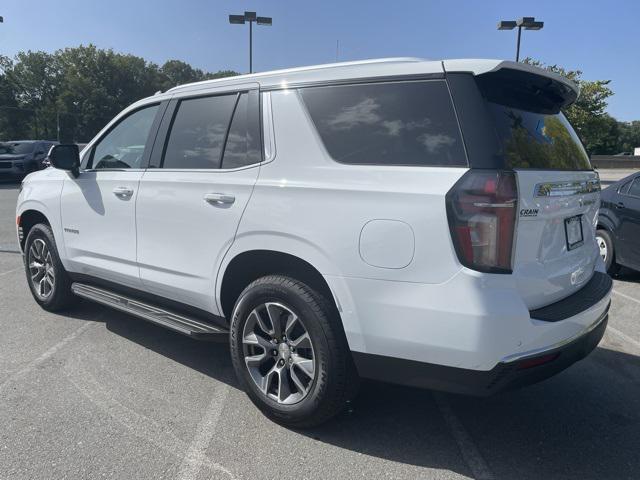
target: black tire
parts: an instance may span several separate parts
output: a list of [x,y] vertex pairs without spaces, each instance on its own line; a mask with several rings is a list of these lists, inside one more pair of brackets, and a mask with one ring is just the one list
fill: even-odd
[[[55,241],[51,228],[47,225],[41,223],[34,226],[30,229],[25,242],[24,253],[24,259],[27,282],[35,300],[43,309],[53,312],[60,311],[66,309],[76,302],[77,298],[71,291],[71,281],[59,258]],[[48,295],[44,296],[38,292],[38,288],[32,276],[32,271],[29,267],[32,253],[32,247],[35,248],[34,244],[42,245],[42,241],[50,253],[50,267],[52,271],[54,280],[52,286]]]
[[611,275],[614,275],[618,273],[620,269],[620,265],[616,263],[615,258],[615,253],[613,240],[610,233],[606,230],[602,229],[598,229],[596,233],[596,238],[597,242],[600,237],[605,244],[607,249],[606,259],[604,259],[606,271]]
[[[325,422],[340,412],[355,395],[359,381],[337,310],[332,302],[304,283],[290,277],[279,275],[270,275],[252,282],[241,294],[234,308],[231,322],[230,337],[231,355],[235,371],[242,386],[253,403],[266,415],[277,422],[290,427],[303,428],[313,427]],[[252,312],[269,302],[275,302],[287,307],[300,318],[311,340],[315,364],[314,377],[307,385],[308,392],[305,397],[293,404],[284,404],[264,393],[253,379],[245,362],[243,332]],[[272,352],[278,352],[276,345]]]

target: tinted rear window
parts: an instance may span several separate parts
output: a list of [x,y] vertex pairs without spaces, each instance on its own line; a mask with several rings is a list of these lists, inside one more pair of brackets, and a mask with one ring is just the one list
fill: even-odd
[[440,80],[430,81],[403,82],[303,88],[300,92],[318,132],[329,154],[338,162],[356,164],[431,166],[466,166],[467,162],[457,122],[446,83]]
[[561,112],[553,114],[538,113],[520,109],[492,102],[487,102],[495,124],[496,129],[503,151],[507,168],[517,168],[575,170],[591,170],[588,156],[575,132],[565,117]]

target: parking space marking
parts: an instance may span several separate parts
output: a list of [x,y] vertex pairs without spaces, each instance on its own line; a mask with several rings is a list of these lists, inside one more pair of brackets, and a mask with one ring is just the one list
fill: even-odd
[[625,294],[614,289],[613,292],[614,293],[633,302],[640,304],[640,300]]
[[617,329],[609,325],[607,327],[607,331],[612,333],[624,341],[632,345],[638,349],[640,349],[640,341],[636,340],[628,335]]
[[[82,358],[77,358],[65,365],[65,373],[69,381],[76,389],[82,395],[98,409],[136,437],[145,441],[169,455],[180,458],[182,452],[191,451],[191,446],[175,435],[165,423],[160,423],[126,406],[117,399],[113,390],[104,386],[83,365]],[[203,467],[223,473],[227,478],[235,479],[234,475],[223,466],[210,460],[202,451],[194,449],[192,453],[192,463],[198,467],[193,470],[196,475]],[[206,448],[209,444],[203,442],[202,448]]]
[[89,328],[97,323],[94,321],[87,321],[83,325],[54,345],[34,360],[22,368],[11,375],[0,384],[0,391],[1,393],[6,386],[28,374],[57,353],[58,351],[76,338]]
[[0,277],[19,271],[23,269],[23,267],[19,267],[14,269],[0,273]]
[[206,458],[206,453],[217,426],[221,413],[223,407],[228,396],[229,388],[226,384],[220,383],[215,388],[214,395],[197,427],[195,435],[186,452],[179,470],[177,478],[180,480],[195,480],[197,477],[203,465],[201,458]]
[[495,478],[471,437],[453,411],[444,394],[437,392],[433,392],[433,396],[439,410],[458,446],[464,460],[471,471],[473,476],[477,480],[492,480]]

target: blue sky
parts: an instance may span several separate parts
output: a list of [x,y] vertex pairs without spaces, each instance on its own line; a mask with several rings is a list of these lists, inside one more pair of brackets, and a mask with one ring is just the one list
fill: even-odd
[[513,58],[515,54],[515,31],[497,31],[496,24],[499,19],[514,19],[521,16],[534,16],[545,22],[544,30],[523,32],[522,54],[572,69],[582,69],[585,79],[610,79],[615,95],[609,101],[609,113],[621,120],[640,119],[640,36],[637,21],[640,16],[640,1],[550,0],[522,1],[458,0],[316,1],[272,0],[252,1],[230,0],[106,0],[11,0],[0,3],[0,14],[6,18],[0,26],[0,54],[12,55],[21,50],[52,50],[87,43],[141,56],[158,63],[171,59],[180,59],[207,70],[230,69],[248,71],[248,27],[228,24],[227,15],[252,10],[274,19],[273,27],[256,27],[254,31],[254,70],[263,70],[336,61],[336,41],[340,41],[339,61],[394,56],[416,56],[434,59],[449,58]]

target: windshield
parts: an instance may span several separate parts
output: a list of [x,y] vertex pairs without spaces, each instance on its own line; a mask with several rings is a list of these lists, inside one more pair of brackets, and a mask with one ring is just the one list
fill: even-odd
[[19,142],[15,142],[11,143],[0,143],[0,154],[27,154],[32,152],[35,147],[35,143]]

